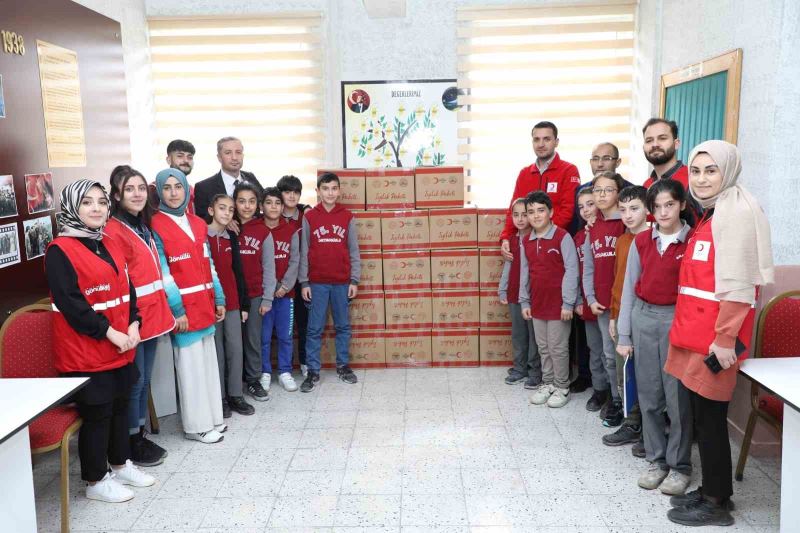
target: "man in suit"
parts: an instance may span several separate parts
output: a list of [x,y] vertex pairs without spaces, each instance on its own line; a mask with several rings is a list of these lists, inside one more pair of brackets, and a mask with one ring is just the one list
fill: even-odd
[[220,194],[226,194],[232,197],[235,186],[241,181],[247,181],[256,185],[260,191],[261,186],[255,175],[241,170],[244,158],[242,141],[235,137],[224,137],[217,142],[217,157],[221,166],[220,172],[195,184],[195,196],[194,201],[195,213],[209,221],[208,208],[214,196]]

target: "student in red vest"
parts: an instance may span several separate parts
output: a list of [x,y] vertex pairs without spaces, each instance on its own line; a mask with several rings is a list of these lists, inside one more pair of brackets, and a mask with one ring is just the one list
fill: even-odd
[[244,379],[248,394],[257,401],[268,401],[271,382],[271,374],[262,370],[261,334],[263,313],[260,308],[271,308],[275,280],[274,267],[273,247],[265,245],[270,233],[259,214],[259,196],[261,192],[256,185],[242,180],[234,189],[233,196],[239,230],[238,238],[242,268],[250,304],[243,330],[244,358]]
[[139,466],[154,466],[162,463],[167,451],[146,438],[144,427],[146,419],[150,384],[159,336],[171,331],[175,324],[163,287],[159,258],[149,226],[153,211],[148,203],[148,188],[144,177],[137,171],[126,165],[115,167],[111,174],[111,217],[104,231],[115,243],[123,254],[128,265],[128,274],[135,289],[139,313],[142,318],[141,341],[137,347],[135,363],[139,372],[139,379],[131,390],[129,405],[129,430],[132,461]]
[[131,388],[138,378],[138,371],[134,363],[135,349],[140,339],[136,292],[128,278],[124,255],[111,239],[104,239],[103,230],[109,215],[109,199],[101,183],[89,180],[78,180],[65,187],[61,194],[61,212],[56,215],[60,234],[50,243],[45,254],[45,269],[53,310],[53,349],[56,369],[65,376],[90,378],[88,384],[73,396],[83,421],[78,438],[78,448],[82,479],[87,482],[86,498],[113,503],[127,501],[134,497],[134,492],[122,485],[141,487],[154,485],[155,479],[139,470],[130,460],[130,444],[128,432],[128,400]]
[[282,217],[283,204],[280,190],[273,186],[264,190],[261,206],[264,217],[264,222],[270,233],[265,246],[273,246],[274,280],[271,290],[267,291],[272,293],[271,306],[261,305],[259,312],[263,311],[261,351],[262,357],[262,373],[272,374],[272,367],[270,357],[273,330],[278,340],[278,381],[287,392],[295,392],[298,387],[292,375],[293,341],[292,321],[293,313],[294,291],[299,265],[299,230],[296,224],[285,222]]
[[598,317],[598,324],[603,341],[604,361],[612,400],[605,411],[601,410],[604,425],[611,427],[619,426],[622,422],[623,407],[620,391],[617,386],[615,345],[609,331],[611,294],[614,278],[614,268],[617,238],[624,233],[625,229],[618,208],[618,196],[624,182],[619,174],[608,172],[601,172],[593,180],[593,192],[596,205],[599,211],[594,224],[588,229],[584,246],[584,260],[583,285],[587,303],[594,315]]
[[225,296],[226,306],[225,319],[215,325],[215,340],[222,398],[223,418],[230,418],[233,410],[242,415],[252,415],[255,411],[254,407],[245,401],[243,394],[242,379],[243,364],[242,323],[247,320],[249,300],[242,269],[237,237],[227,227],[234,217],[234,204],[232,198],[224,194],[218,194],[212,198],[208,209],[212,220],[208,226],[208,240],[212,258]]
[[223,320],[225,315],[225,298],[214,267],[207,241],[207,226],[201,218],[186,212],[188,204],[188,183],[184,174],[178,169],[164,169],[155,178],[160,200],[159,212],[153,216],[151,225],[159,254],[167,299],[177,323],[172,336],[174,357],[183,428],[186,438],[208,444],[220,442],[227,427],[223,420],[219,374],[214,337],[215,323]]
[[530,399],[530,403],[556,408],[564,406],[569,400],[570,369],[569,354],[569,338],[574,309],[578,293],[578,260],[574,242],[566,230],[552,223],[553,208],[551,198],[544,191],[534,191],[526,197],[525,202],[528,219],[532,229],[528,237],[522,240],[523,249],[520,268],[520,302],[523,318],[532,320],[542,366],[542,385],[535,390]]
[[333,173],[324,173],[317,178],[317,192],[321,201],[304,215],[301,233],[301,251],[299,273],[303,299],[309,304],[309,319],[306,348],[308,374],[301,386],[301,392],[310,392],[319,380],[321,339],[329,303],[331,309],[336,333],[335,337],[337,376],[346,383],[355,384],[358,378],[349,366],[349,347],[351,332],[348,307],[350,301],[357,296],[361,267],[355,220],[351,212],[337,204],[340,193],[339,177]]
[[[669,342],[669,330],[672,323],[678,292],[678,274],[691,229],[686,220],[686,192],[678,181],[661,179],[648,190],[646,198],[647,205],[656,222],[653,228],[636,234],[628,256],[618,322],[619,337],[617,351],[623,358],[633,354],[646,459],[650,464],[637,481],[640,487],[650,490],[658,488],[665,494],[675,495],[684,493],[691,479],[691,410],[688,390],[675,378],[662,370],[667,358]],[[665,434],[666,426],[663,414],[665,409],[670,419],[669,436]]]
[[[694,148],[689,158],[689,176],[690,192],[704,210],[704,214],[687,244],[678,279],[679,286],[673,323],[669,335],[669,352],[664,370],[683,384],[689,391],[702,468],[702,486],[683,496],[673,496],[669,502],[674,506],[667,515],[671,521],[689,526],[730,525],[735,521],[729,512],[732,492],[732,469],[727,412],[736,382],[739,361],[746,357],[752,335],[755,305],[758,287],[774,282],[774,273],[769,222],[755,197],[738,183],[742,160],[736,146],[723,141],[705,141]],[[711,354],[710,367],[704,362]]]

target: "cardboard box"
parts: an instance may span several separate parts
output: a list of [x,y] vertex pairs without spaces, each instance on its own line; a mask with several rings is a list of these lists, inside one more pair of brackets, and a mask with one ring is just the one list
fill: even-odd
[[436,289],[479,289],[479,255],[477,249],[468,249],[466,250],[431,250],[431,288]]
[[415,208],[414,183],[414,170],[403,168],[378,168],[366,170],[366,210],[397,209],[411,209]]
[[387,291],[431,289],[431,260],[429,251],[408,251],[406,252],[387,252],[383,254],[384,289]]
[[431,342],[432,366],[479,366],[479,328],[466,328],[464,329],[431,330]]
[[383,251],[416,250],[426,250],[430,248],[428,210],[408,210],[406,211],[385,211],[380,213],[381,221],[382,247]]
[[383,263],[382,254],[378,252],[367,252],[360,254],[361,262],[361,277],[359,283],[359,291],[384,291],[383,278]]
[[[385,327],[385,315],[384,292],[359,292],[354,300],[350,300],[349,311],[350,322],[352,331],[369,330],[383,330]],[[335,328],[330,307],[327,311],[325,328],[323,329],[327,332],[333,332]]]
[[478,209],[478,247],[500,247],[500,236],[506,222],[507,209]]
[[501,303],[496,290],[484,290],[480,291],[480,327],[485,328],[503,328],[511,326],[511,319],[509,305]]
[[477,208],[465,208],[463,209],[448,209],[434,210],[430,212],[430,242],[432,248],[477,248]]
[[498,289],[504,265],[504,261],[499,248],[481,248],[479,251],[479,280],[481,289],[492,289],[496,291]]
[[386,291],[385,296],[385,306],[386,330],[405,329],[431,329],[432,323],[431,291]]
[[432,296],[433,328],[459,328],[480,327],[479,293],[476,289],[471,291],[436,291]]
[[432,361],[431,354],[431,332],[429,328],[424,330],[386,331],[385,340],[386,367],[407,367],[430,366]]
[[359,248],[360,252],[369,251],[381,251],[381,222],[380,213],[363,211],[353,211],[355,222],[357,228]]
[[415,204],[417,208],[461,208],[464,204],[464,172],[463,167],[420,167],[415,169]]
[[354,368],[378,368],[386,366],[385,345],[385,331],[377,331],[375,332],[354,332],[351,337],[349,353],[350,357],[350,366]]
[[317,169],[317,177],[324,173],[329,172],[335,173],[339,177],[340,183],[340,195],[338,204],[349,209],[365,210],[366,201],[366,188],[365,169]]
[[489,329],[485,328],[480,328],[480,337],[479,341],[480,349],[480,366],[498,366],[513,364],[513,352],[510,328]]

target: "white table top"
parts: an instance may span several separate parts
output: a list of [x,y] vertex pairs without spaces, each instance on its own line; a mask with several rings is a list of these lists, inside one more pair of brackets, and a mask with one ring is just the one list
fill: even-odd
[[0,424],[0,443],[31,422],[37,416],[83,386],[88,382],[89,378],[16,378],[14,379],[0,379]]
[[757,382],[795,409],[800,411],[800,357],[792,357],[790,358],[769,358],[747,359],[740,365],[740,372]]

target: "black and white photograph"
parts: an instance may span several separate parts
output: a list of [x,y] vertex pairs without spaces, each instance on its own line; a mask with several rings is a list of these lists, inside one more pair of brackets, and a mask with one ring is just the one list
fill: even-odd
[[20,262],[20,258],[19,241],[16,222],[0,226],[0,269],[16,264]]
[[9,175],[0,175],[0,218],[12,217],[18,214],[13,182],[13,176]]
[[46,249],[48,245],[53,239],[53,232],[51,219],[50,215],[38,218],[24,221],[24,237],[26,253],[26,259],[30,260],[44,255]]

